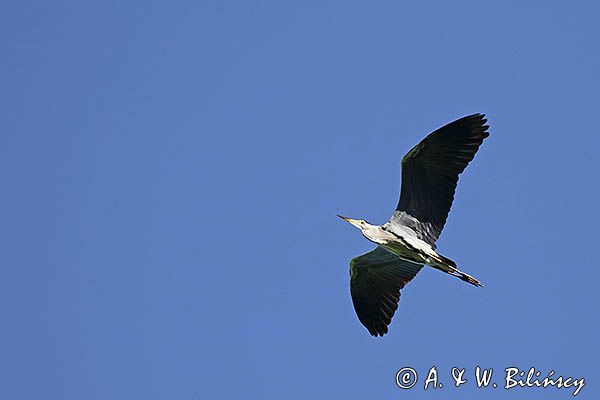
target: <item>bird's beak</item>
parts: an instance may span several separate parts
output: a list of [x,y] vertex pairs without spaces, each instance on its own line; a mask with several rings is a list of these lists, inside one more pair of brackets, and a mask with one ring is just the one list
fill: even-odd
[[349,218],[343,216],[338,214],[337,216],[353,225],[358,228],[359,226],[359,221]]

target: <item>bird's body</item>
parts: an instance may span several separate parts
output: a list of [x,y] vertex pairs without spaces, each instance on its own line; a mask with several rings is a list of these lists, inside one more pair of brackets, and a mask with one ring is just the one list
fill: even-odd
[[375,225],[369,225],[366,229],[362,230],[363,236],[369,240],[381,246],[386,250],[404,260],[424,264],[430,263],[437,255],[432,246],[417,237],[417,234],[406,226],[387,223],[381,226]]
[[483,286],[480,282],[471,276],[456,269],[456,263],[450,259],[436,252],[435,245],[432,245],[419,238],[418,232],[409,226],[397,222],[393,218],[382,226],[372,225],[365,221],[367,226],[361,230],[364,237],[378,245],[390,253],[405,261],[422,265],[429,265],[435,268],[451,274],[477,286]]
[[413,278],[424,265],[428,265],[461,279],[476,286],[482,286],[478,280],[456,268],[456,263],[436,251],[436,242],[442,230],[452,203],[458,176],[472,159],[484,139],[488,136],[483,114],[475,114],[455,121],[433,132],[406,154],[402,161],[402,188],[399,203],[389,221],[382,225],[373,225],[364,220],[356,220],[339,216],[359,229],[366,238],[379,246],[373,250],[350,261],[351,291],[353,301],[358,317],[373,336],[385,334],[398,305],[401,289]]

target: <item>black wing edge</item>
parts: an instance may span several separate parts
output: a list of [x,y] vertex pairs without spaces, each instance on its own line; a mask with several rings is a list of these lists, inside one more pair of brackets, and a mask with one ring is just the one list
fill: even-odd
[[409,281],[413,279],[422,267],[422,265],[402,260],[378,246],[374,250],[352,259],[350,263],[350,272],[351,278],[350,283],[351,295],[356,313],[360,321],[367,329],[372,336],[383,336],[388,332],[388,328],[397,309],[400,298],[400,291]]
[[438,238],[446,222],[448,214],[451,208],[459,176],[474,157],[484,139],[489,136],[487,121],[485,114],[477,113],[460,118],[434,131],[409,151],[402,160],[402,183],[400,197],[396,209],[397,218],[402,217],[402,212],[408,213],[422,224],[423,235],[427,242],[433,245]]

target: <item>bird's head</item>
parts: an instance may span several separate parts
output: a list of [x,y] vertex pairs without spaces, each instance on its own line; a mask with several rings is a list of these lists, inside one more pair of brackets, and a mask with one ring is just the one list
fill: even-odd
[[338,217],[348,222],[362,231],[371,226],[366,220],[357,220],[338,215]]
[[381,240],[381,227],[377,225],[373,225],[363,219],[355,219],[343,217],[341,215],[337,215],[343,220],[350,223],[359,229],[363,236],[371,241],[380,244],[384,244]]

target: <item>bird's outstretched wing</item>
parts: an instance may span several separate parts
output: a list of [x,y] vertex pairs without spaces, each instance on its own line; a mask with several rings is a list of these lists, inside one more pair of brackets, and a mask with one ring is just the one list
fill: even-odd
[[458,177],[474,157],[483,140],[489,136],[487,122],[483,114],[475,114],[461,118],[438,129],[430,134],[406,154],[402,161],[402,183],[400,200],[389,223],[399,223],[406,226],[416,226],[418,234],[422,240],[434,245],[444,226],[453,201]]
[[400,291],[418,272],[422,267],[422,265],[405,261],[390,253],[378,246],[374,250],[354,258],[350,262],[350,285],[351,295],[356,313],[361,322],[373,336],[382,336],[388,332],[388,327],[397,308],[400,297]]

